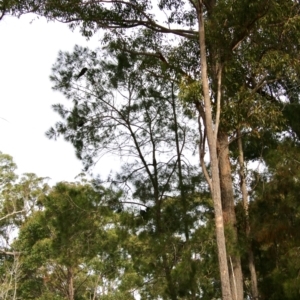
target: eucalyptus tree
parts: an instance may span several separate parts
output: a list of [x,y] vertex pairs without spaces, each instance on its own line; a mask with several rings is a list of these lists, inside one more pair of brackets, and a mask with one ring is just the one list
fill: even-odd
[[[39,197],[47,192],[49,187],[45,181],[46,180],[31,173],[26,173],[19,177],[16,173],[17,166],[10,155],[0,153],[0,180],[1,184],[0,191],[0,222],[2,239],[1,252],[9,252],[11,238],[11,234],[20,227],[23,222],[35,211],[39,209],[37,204]],[[6,251],[5,247],[8,247]],[[2,248],[3,244],[4,248]]]
[[[118,48],[140,55],[146,55],[160,62],[165,70],[174,62],[171,66],[177,73],[180,81],[185,84],[189,91],[198,86],[197,96],[193,100],[204,124],[203,141],[207,139],[211,166],[211,179],[207,171],[207,180],[210,185],[215,208],[216,234],[219,256],[223,299],[243,299],[242,277],[239,254],[230,253],[233,263],[233,273],[228,270],[224,231],[223,212],[227,224],[234,233],[236,242],[234,202],[228,147],[228,140],[232,132],[223,121],[226,109],[229,113],[237,94],[244,97],[240,90],[244,90],[251,106],[256,106],[257,102],[252,96],[263,97],[272,103],[274,92],[281,89],[278,83],[286,64],[293,66],[297,65],[299,19],[299,1],[245,1],[241,2],[216,0],[158,1],[101,1],[37,1],[16,1],[16,11],[22,12],[34,7],[36,12],[49,18],[69,23],[72,28],[80,26],[83,34],[89,37],[99,29],[106,29],[106,41],[117,39]],[[174,61],[168,55],[170,49],[175,51],[174,40],[181,45],[191,45]],[[194,65],[189,64],[191,54],[196,57]],[[294,71],[284,74],[293,78]],[[237,120],[239,116],[234,114],[232,120]],[[205,153],[203,144],[201,158]],[[229,280],[229,272],[231,280],[231,290]],[[155,16],[159,14],[160,22]],[[281,98],[274,97],[277,102]],[[247,122],[243,130],[248,128]],[[281,75],[277,76],[277,70]]]
[[11,219],[21,212],[15,209],[9,210],[5,209],[6,204],[7,200],[7,195],[15,182],[16,182],[17,178],[15,171],[17,167],[13,160],[11,156],[4,154],[0,151],[0,182],[1,186],[0,199],[0,212],[1,210],[0,219],[0,268],[2,276],[0,282],[0,295],[1,299],[12,299],[16,292],[16,284],[19,271],[19,267],[18,258],[16,254],[10,247],[9,239],[9,235],[11,231]]
[[[58,183],[49,193],[40,198],[39,204],[42,209],[32,214],[23,225],[14,246],[20,252],[21,274],[18,286],[18,294],[24,299],[67,299],[71,300],[78,299],[94,299],[108,295],[112,296],[121,280],[120,276],[122,259],[118,255],[118,245],[113,213],[107,203],[110,198],[118,196],[100,187],[96,189],[89,184],[67,183]],[[134,299],[129,290],[123,290],[125,299]]]
[[17,167],[10,155],[0,153],[0,267],[2,276],[0,282],[0,299],[17,299],[18,296],[17,289],[20,279],[21,269],[20,251],[16,250],[13,245],[14,237],[16,237],[21,226],[38,208],[37,202],[41,195],[47,193],[48,187],[44,179],[30,173],[24,174],[20,177],[16,174]]

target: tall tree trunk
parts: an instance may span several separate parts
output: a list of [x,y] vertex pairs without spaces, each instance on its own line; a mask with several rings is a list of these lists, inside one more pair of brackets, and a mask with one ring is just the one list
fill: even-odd
[[257,282],[257,278],[253,252],[250,237],[250,231],[251,231],[249,218],[248,205],[248,192],[246,184],[246,179],[244,167],[244,156],[241,135],[239,128],[237,132],[238,136],[238,140],[239,162],[239,170],[241,190],[242,192],[243,205],[245,216],[245,220],[246,234],[248,245],[247,244],[248,260],[248,265],[250,273],[251,279],[251,289],[252,299],[259,299],[259,295]]
[[243,289],[243,277],[241,265],[241,260],[237,250],[238,239],[238,235],[236,225],[236,218],[234,201],[233,184],[232,179],[231,166],[229,158],[229,153],[228,134],[219,129],[218,136],[218,152],[219,166],[220,178],[221,194],[222,204],[224,223],[226,227],[229,231],[231,236],[233,249],[232,253],[228,253],[230,266],[229,265],[230,286],[231,284],[232,295],[234,300],[244,300]]
[[201,62],[201,75],[203,92],[205,115],[205,121],[204,119],[207,134],[207,138],[209,149],[211,168],[211,174],[212,178],[210,183],[215,215],[216,237],[218,254],[220,277],[221,281],[222,299],[225,300],[232,300],[228,268],[227,256],[226,249],[223,218],[222,209],[221,196],[218,161],[216,143],[217,138],[218,124],[213,123],[211,100],[210,96],[208,75],[207,70],[207,66],[205,36],[203,13],[203,2],[199,0],[197,9],[198,17],[199,39]]

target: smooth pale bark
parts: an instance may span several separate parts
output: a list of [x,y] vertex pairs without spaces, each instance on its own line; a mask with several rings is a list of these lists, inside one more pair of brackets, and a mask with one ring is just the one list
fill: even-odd
[[251,289],[252,299],[259,299],[259,295],[257,281],[257,277],[254,259],[254,255],[252,249],[250,238],[250,231],[251,231],[249,218],[248,205],[248,192],[246,184],[246,179],[244,167],[244,156],[241,136],[240,129],[237,133],[238,135],[238,140],[239,162],[239,170],[241,190],[242,192],[243,205],[245,216],[246,235],[248,244],[247,252],[248,254],[248,265],[250,273],[251,279]]
[[[231,166],[229,158],[229,152],[228,135],[220,130],[218,133],[218,154],[219,164],[220,180],[221,194],[224,224],[229,230],[231,234],[231,239],[234,249],[237,245],[238,241],[238,235],[236,225],[236,218],[234,200],[233,186],[232,177]],[[230,262],[229,272],[232,295],[234,300],[244,300],[243,283],[243,277],[241,263],[241,259],[237,251],[233,251],[233,253],[228,253]]]
[[221,198],[218,161],[216,143],[216,133],[214,130],[214,125],[212,114],[211,100],[209,90],[209,84],[207,70],[205,35],[203,15],[203,5],[202,1],[199,1],[198,13],[199,35],[199,40],[201,60],[201,74],[203,93],[205,113],[205,124],[209,149],[211,167],[212,187],[211,193],[214,205],[215,218],[216,234],[220,276],[221,281],[222,299],[225,300],[232,300],[228,268],[227,255],[226,250],[224,228],[222,209]]

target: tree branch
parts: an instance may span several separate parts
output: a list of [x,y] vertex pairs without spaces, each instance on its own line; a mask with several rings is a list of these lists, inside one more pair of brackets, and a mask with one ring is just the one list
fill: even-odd
[[214,133],[215,137],[215,139],[217,139],[219,124],[220,120],[221,102],[221,94],[222,90],[221,89],[222,71],[222,66],[223,65],[219,64],[217,76],[217,103],[216,114],[215,129]]
[[17,252],[13,251],[13,252],[0,249],[0,253],[2,253],[6,255],[14,256],[18,256],[21,255],[22,252]]
[[12,216],[16,214],[25,212],[24,208],[23,210],[17,211],[15,211],[1,218],[0,217],[0,221],[1,221]]
[[206,137],[205,128],[204,130],[204,134],[202,134],[201,121],[201,117],[199,112],[198,121],[198,128],[200,137],[199,148],[199,154],[200,162],[202,170],[211,190],[212,190],[212,180],[208,172],[204,161],[205,151],[205,143]]

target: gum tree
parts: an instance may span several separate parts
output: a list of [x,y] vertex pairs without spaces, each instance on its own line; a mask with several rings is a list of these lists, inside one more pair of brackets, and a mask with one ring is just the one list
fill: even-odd
[[[208,0],[188,1],[159,1],[155,3],[147,1],[50,1],[24,1],[16,2],[15,11],[20,13],[33,8],[38,13],[50,19],[68,23],[71,27],[80,26],[82,33],[88,37],[99,29],[106,29],[106,41],[114,41],[119,48],[140,55],[146,55],[162,63],[164,71],[170,67],[177,71],[178,77],[191,89],[195,82],[199,82],[198,95],[192,99],[204,124],[203,141],[207,140],[209,150],[210,174],[204,170],[211,190],[215,211],[216,231],[223,299],[243,299],[243,281],[239,252],[229,254],[233,267],[228,269],[224,230],[224,221],[233,233],[233,243],[238,244],[235,222],[234,200],[228,147],[232,130],[223,120],[226,111],[230,111],[231,104],[243,88],[248,95],[256,95],[270,101],[280,101],[280,97],[274,97],[274,91],[280,91],[283,86],[276,85],[283,74],[282,69],[284,62],[294,66],[298,56],[299,6],[298,1],[245,1],[241,2]],[[172,46],[174,41],[187,50],[174,62],[168,50],[177,48]],[[201,157],[204,168],[205,145],[203,144]],[[193,65],[188,63],[191,53],[196,59]],[[250,96],[252,107],[258,102]],[[285,75],[293,78],[293,72]],[[237,120],[239,116],[233,115],[233,120]],[[160,20],[155,16],[159,13]],[[247,130],[247,123],[243,130]]]

